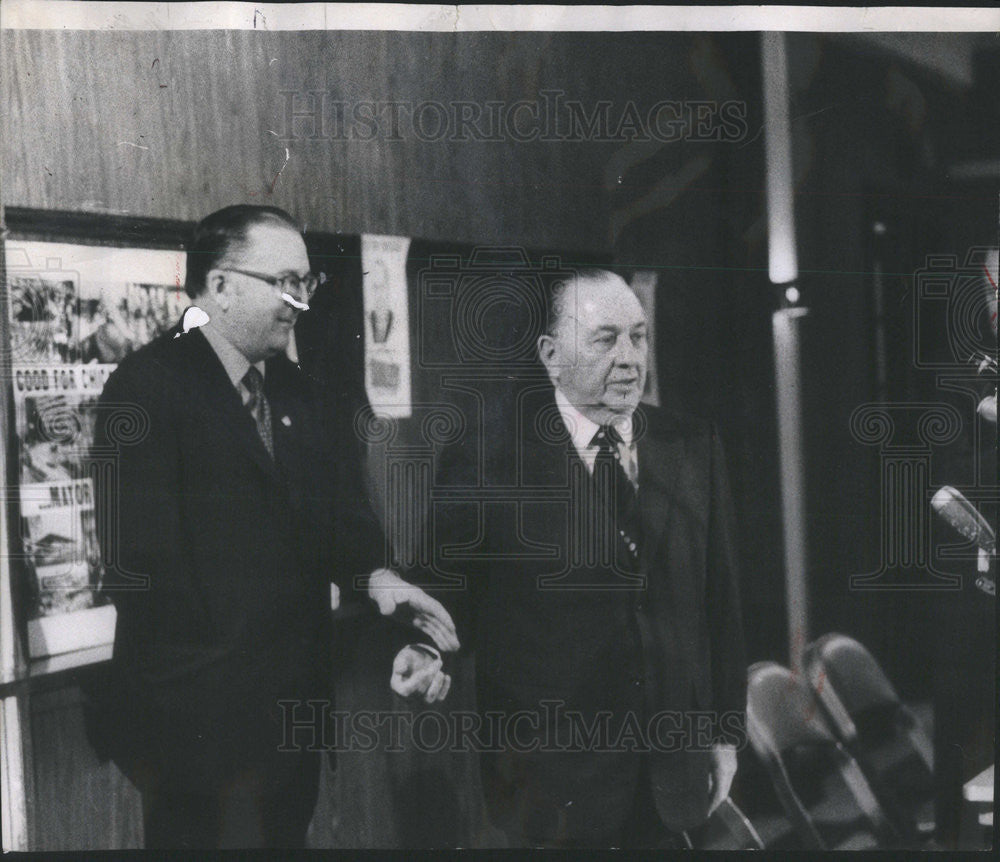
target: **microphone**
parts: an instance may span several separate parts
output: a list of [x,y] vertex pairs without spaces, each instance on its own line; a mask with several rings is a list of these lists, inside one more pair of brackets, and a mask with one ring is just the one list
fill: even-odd
[[976,542],[979,547],[988,554],[994,554],[996,547],[995,533],[990,525],[977,509],[957,490],[950,486],[944,486],[934,494],[931,504],[935,512],[963,537]]
[[988,421],[993,423],[997,423],[997,395],[994,394],[983,399],[979,404],[977,409],[979,414]]
[[[988,421],[995,423],[997,422],[997,399],[996,388],[993,395],[989,395],[981,400],[977,408],[977,412]],[[978,365],[977,374],[982,375],[992,374],[995,378],[998,372],[998,363],[996,359],[984,353],[980,353],[982,358]],[[997,316],[994,312],[994,322]]]

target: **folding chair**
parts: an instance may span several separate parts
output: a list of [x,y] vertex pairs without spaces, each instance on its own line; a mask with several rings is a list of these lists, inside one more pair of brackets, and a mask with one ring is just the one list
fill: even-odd
[[688,838],[693,850],[755,850],[764,848],[764,843],[754,827],[735,803],[728,796],[720,805],[705,824],[687,832]]
[[933,747],[931,740],[914,715],[903,703],[878,663],[862,644],[844,634],[830,633],[806,647],[803,660],[806,674],[835,733],[857,760],[889,817],[906,838],[918,845],[932,837],[935,828],[934,813]]
[[761,662],[750,666],[748,692],[748,734],[753,748],[766,765],[780,801],[807,848],[825,850],[878,849],[900,846],[900,836],[887,819],[856,761],[834,737],[809,686],[789,670],[773,662]]

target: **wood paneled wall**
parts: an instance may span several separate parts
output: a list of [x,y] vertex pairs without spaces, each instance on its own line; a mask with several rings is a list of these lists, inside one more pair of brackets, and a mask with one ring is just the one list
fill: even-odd
[[30,747],[32,752],[30,784],[33,790],[28,804],[30,849],[39,851],[106,850],[142,847],[141,799],[139,794],[111,761],[100,761],[86,738],[82,690],[71,681],[64,686],[29,695],[24,702],[29,708]]
[[[328,102],[469,102],[539,100],[539,90],[563,90],[569,98],[594,100],[602,88],[615,85],[615,51],[597,51],[593,36],[562,37],[554,45],[546,34],[524,34],[513,41],[502,34],[413,34],[358,32],[78,32],[8,31],[3,33],[3,96],[6,107],[3,200],[8,205],[67,210],[91,210],[191,220],[237,200],[282,205],[311,228],[350,233],[373,232],[472,242],[518,242],[540,247],[606,249],[606,194],[600,184],[603,161],[620,146],[565,142],[472,141],[422,141],[404,128],[399,140],[335,140],[332,125],[312,140],[313,120],[294,119],[298,140],[285,142],[290,98],[296,111],[308,110],[312,92],[325,93]],[[433,110],[424,127],[433,136]],[[331,125],[334,108],[323,112]]]

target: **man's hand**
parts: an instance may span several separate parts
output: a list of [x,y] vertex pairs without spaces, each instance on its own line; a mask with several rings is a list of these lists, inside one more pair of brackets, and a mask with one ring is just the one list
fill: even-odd
[[428,704],[444,700],[450,690],[451,678],[442,671],[442,658],[432,655],[431,649],[417,645],[411,645],[403,648],[397,655],[394,661],[390,685],[393,691],[404,697],[422,696],[424,701]]
[[460,645],[453,620],[443,605],[420,588],[405,581],[389,569],[377,569],[369,576],[368,595],[378,606],[383,615],[392,616],[409,623],[432,638],[441,652],[453,652],[458,650]]
[[712,793],[712,797],[709,809],[710,816],[728,796],[737,768],[737,752],[735,746],[718,744],[712,747],[711,757],[710,788]]

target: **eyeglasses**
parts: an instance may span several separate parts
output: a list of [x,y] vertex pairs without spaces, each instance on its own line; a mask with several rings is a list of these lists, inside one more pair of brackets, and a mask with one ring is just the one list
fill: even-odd
[[279,276],[274,276],[252,271],[230,267],[225,267],[224,271],[234,272],[263,281],[280,292],[303,295],[307,301],[315,292],[319,282],[319,277],[315,274],[310,272],[303,276],[292,273]]

